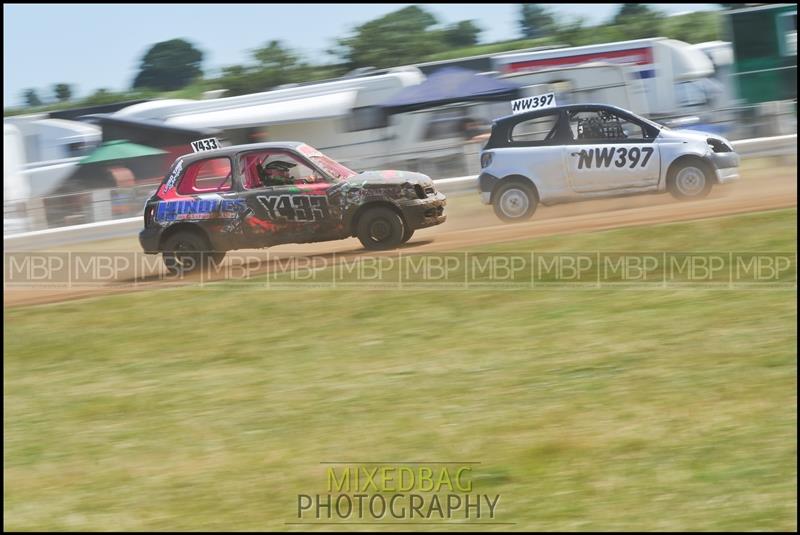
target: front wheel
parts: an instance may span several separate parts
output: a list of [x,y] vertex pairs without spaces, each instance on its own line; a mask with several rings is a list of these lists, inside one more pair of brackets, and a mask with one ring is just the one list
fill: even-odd
[[395,248],[401,244],[405,235],[405,226],[401,217],[394,211],[385,207],[377,207],[366,210],[358,220],[356,235],[365,248],[373,250],[383,250]]
[[667,186],[668,190],[676,199],[683,200],[698,199],[706,197],[710,191],[713,184],[712,179],[707,168],[704,164],[694,161],[681,163],[670,170],[667,180]]
[[531,187],[521,183],[513,182],[508,184],[500,186],[493,196],[493,203],[494,211],[498,218],[505,222],[514,223],[528,220],[533,216],[538,204],[538,200],[535,192]]
[[407,242],[413,237],[414,231],[413,229],[406,227],[402,238],[401,243],[405,243]]

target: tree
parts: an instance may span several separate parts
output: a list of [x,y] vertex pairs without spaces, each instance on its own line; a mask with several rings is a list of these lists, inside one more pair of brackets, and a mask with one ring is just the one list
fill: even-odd
[[118,95],[104,88],[97,89],[94,94],[85,99],[84,105],[99,105],[120,102],[126,100],[126,95]]
[[547,36],[552,34],[559,28],[552,14],[546,8],[539,4],[522,4],[520,10],[520,17],[518,20],[523,35],[526,39],[530,39]]
[[54,93],[56,98],[61,102],[65,102],[70,100],[72,96],[72,90],[70,85],[64,83],[54,84]]
[[280,41],[272,40],[263,47],[252,51],[252,57],[256,60],[256,64],[246,65],[236,65],[223,68],[221,78],[217,81],[217,85],[228,90],[228,95],[232,96],[264,91],[279,85],[294,82],[305,81],[314,77],[313,69],[302,62],[298,55],[289,49],[284,47]]
[[222,88],[227,89],[227,96],[236,96],[259,91],[251,86],[251,80],[248,71],[244,66],[238,65],[224,67],[220,76],[217,80],[218,88]]
[[651,14],[652,10],[644,4],[630,3],[623,3],[614,18],[614,23],[618,24],[622,23],[624,18],[647,16]]
[[278,71],[295,68],[299,62],[299,58],[291,51],[283,47],[281,41],[272,40],[265,46],[259,49],[253,50],[253,57],[259,62],[259,66],[263,69]]
[[142,59],[140,70],[133,83],[133,88],[149,88],[167,91],[183,88],[190,83],[197,77],[202,75],[201,67],[203,54],[190,43],[182,39],[173,39],[171,40],[157,43],[151,47]]
[[663,23],[661,35],[670,38],[690,43],[698,43],[712,41],[720,39],[722,35],[722,23],[723,16],[718,12],[709,11],[707,12],[696,12],[688,14],[668,17]]
[[23,96],[26,102],[27,106],[31,107],[43,105],[35,90],[33,89],[28,89],[24,91]]
[[621,8],[614,17],[613,22],[627,37],[627,39],[635,39],[657,37],[660,35],[665,16],[662,12],[650,8],[644,4],[622,4]]
[[585,42],[588,34],[585,27],[586,19],[583,17],[573,17],[573,18],[559,27],[557,33],[556,32],[558,42],[576,46],[585,45],[590,43]]
[[372,66],[380,68],[417,62],[429,55],[440,51],[446,48],[441,32],[427,31],[438,22],[433,15],[418,6],[409,6],[354,28],[355,35],[337,41],[339,47],[335,52],[352,68]]
[[472,46],[478,43],[478,37],[482,30],[470,20],[465,20],[457,23],[444,31],[443,36],[445,43],[453,47],[463,47]]

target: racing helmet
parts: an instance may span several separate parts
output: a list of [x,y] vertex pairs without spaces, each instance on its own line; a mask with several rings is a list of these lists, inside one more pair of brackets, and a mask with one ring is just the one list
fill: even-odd
[[298,164],[277,160],[264,165],[262,165],[257,167],[261,181],[264,185],[287,184],[293,182],[289,170],[293,168]]

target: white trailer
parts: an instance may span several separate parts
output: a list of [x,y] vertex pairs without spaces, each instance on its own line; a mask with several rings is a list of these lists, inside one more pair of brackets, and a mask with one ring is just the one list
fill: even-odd
[[13,125],[18,129],[22,137],[26,163],[30,164],[72,158],[86,155],[101,142],[101,129],[93,125],[77,121],[50,118],[45,114],[31,114],[8,117],[4,118],[4,125]]
[[[43,114],[4,117],[5,147],[10,142],[14,144],[13,154],[20,153],[20,169],[27,184],[25,189],[27,197],[36,197],[48,195],[58,189],[61,185],[75,170],[79,161],[101,143],[101,130],[96,126],[76,121],[48,118]],[[8,168],[4,167],[4,181],[8,180],[7,174]]]
[[295,140],[304,141],[344,163],[361,159],[365,155],[385,154],[390,148],[389,124],[379,104],[404,87],[421,83],[425,78],[419,69],[406,67],[390,70],[386,73],[276,89],[268,92],[198,101],[174,100],[156,101],[138,104],[116,112],[111,117],[143,119],[163,122],[167,125],[190,128],[213,128],[222,130],[226,139],[237,144],[255,140],[248,137],[256,132],[259,141],[274,140]]
[[4,175],[3,179],[4,191],[3,200],[4,214],[4,234],[27,231],[27,225],[21,203],[30,197],[30,188],[27,177],[23,170],[24,160],[24,151],[22,135],[18,128],[10,124],[4,124],[4,142],[3,159]]
[[663,38],[637,40],[525,53],[504,54],[493,57],[493,69],[505,74],[541,71],[547,69],[570,67],[600,62],[624,65],[643,83],[651,116],[665,116],[698,113],[714,107],[717,95],[714,89],[717,84],[709,84],[709,80],[714,74],[714,66],[704,53],[681,41]]

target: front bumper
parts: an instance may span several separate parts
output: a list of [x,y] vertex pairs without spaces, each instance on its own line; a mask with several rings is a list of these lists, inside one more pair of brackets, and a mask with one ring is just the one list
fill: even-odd
[[446,205],[446,196],[440,192],[437,192],[432,196],[416,201],[412,204],[407,204],[400,206],[406,223],[413,230],[437,225],[445,222],[447,217],[444,213],[444,209]]
[[740,157],[734,152],[726,153],[713,153],[710,158],[713,165],[714,165],[717,182],[723,184],[732,182],[740,178],[739,169]]
[[733,168],[716,169],[716,174],[718,183],[723,184],[729,183],[738,180],[740,177],[738,166]]
[[139,241],[143,249],[146,254],[157,254],[159,251],[160,228],[156,227],[144,228],[139,234]]

